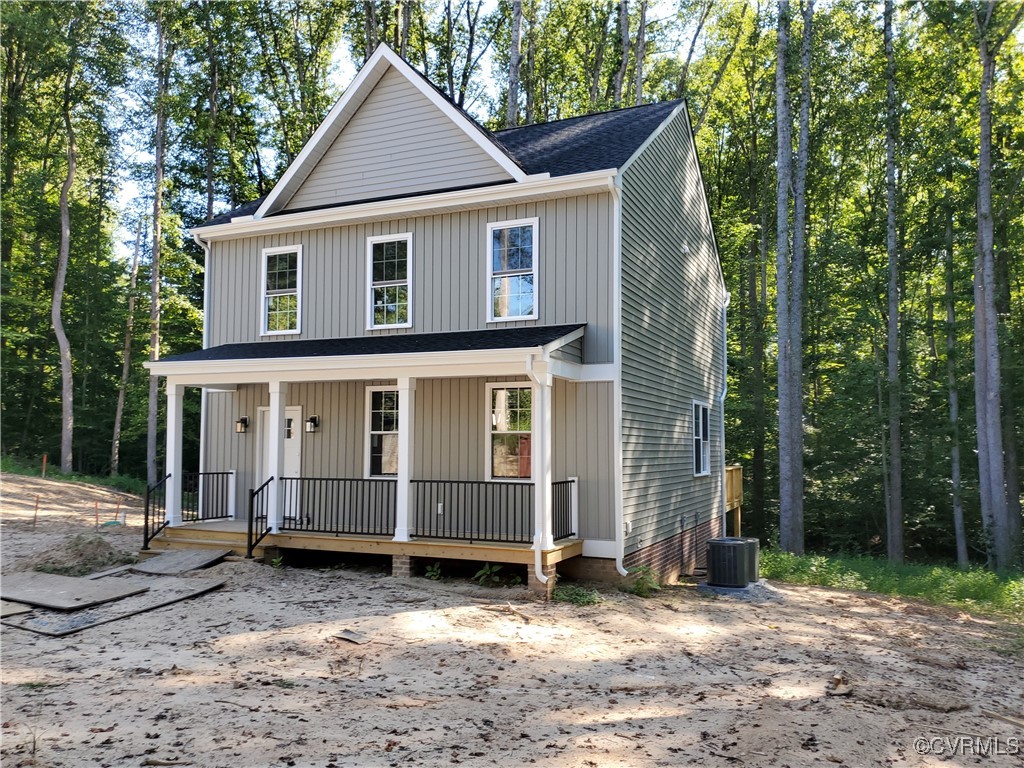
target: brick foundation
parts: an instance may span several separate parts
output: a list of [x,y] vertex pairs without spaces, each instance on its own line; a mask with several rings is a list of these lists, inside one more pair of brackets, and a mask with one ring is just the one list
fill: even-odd
[[404,555],[392,555],[392,566],[391,575],[395,578],[408,579],[412,577],[412,557]]
[[560,562],[558,566],[561,573],[575,580],[599,582],[618,585],[623,582],[623,578],[616,568],[615,559],[577,556]]
[[671,582],[676,580],[682,575],[692,575],[695,571],[706,567],[706,541],[720,535],[720,517],[707,522],[681,532],[671,537],[629,554],[624,559],[624,565],[628,568],[644,565],[650,566],[658,575],[661,582]]
[[530,592],[547,600],[549,600],[553,592],[557,580],[556,565],[551,565],[542,566],[542,573],[549,578],[545,584],[538,579],[535,573],[535,569],[532,565],[528,567],[528,578],[527,583]]

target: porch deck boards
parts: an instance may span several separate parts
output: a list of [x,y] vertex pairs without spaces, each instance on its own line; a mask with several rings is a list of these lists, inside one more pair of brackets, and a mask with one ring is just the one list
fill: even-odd
[[[266,549],[280,548],[387,555],[398,555],[442,559],[457,559],[512,564],[534,564],[534,553],[529,544],[472,543],[460,541],[418,538],[409,542],[396,542],[391,537],[366,535],[354,536],[300,532],[285,532],[266,536],[254,552],[254,556],[261,557]],[[205,546],[229,549],[236,555],[245,556],[247,525],[245,521],[226,520],[200,522],[165,528],[152,542],[153,552],[185,546]],[[582,553],[582,539],[566,539],[555,543],[554,549],[542,551],[542,565],[552,565]]]

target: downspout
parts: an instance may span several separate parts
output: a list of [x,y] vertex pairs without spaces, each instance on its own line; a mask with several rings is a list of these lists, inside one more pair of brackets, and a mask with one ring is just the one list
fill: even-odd
[[[542,584],[546,585],[549,579],[543,572],[543,565],[540,529],[535,526],[536,530],[534,545],[534,566],[536,579]],[[531,381],[540,386],[542,383],[534,368],[535,355],[527,355],[526,364],[527,374]],[[535,512],[535,516],[541,512],[538,508]]]
[[728,391],[727,376],[727,311],[731,301],[731,294],[727,291],[723,291],[723,297],[721,327],[722,343],[722,389],[719,398],[721,436],[720,437],[722,463],[721,478],[721,535],[725,536],[727,532],[726,508],[727,504],[725,451],[725,426],[724,403]]
[[[208,347],[208,315],[207,311],[208,301],[208,286],[207,277],[209,273],[209,265],[211,253],[210,244],[202,239],[197,233],[192,232],[192,239],[203,249],[204,255],[203,318],[202,341],[203,350]],[[208,392],[206,387],[201,387],[201,395],[199,463],[200,472],[207,470],[206,457],[206,429],[208,398]],[[232,509],[233,517],[237,510]]]
[[622,344],[621,247],[622,175],[621,171],[616,175],[611,190],[614,211],[613,220],[613,246],[614,250],[613,267],[613,324],[615,336],[614,353],[615,379],[613,384],[614,440],[614,494],[615,564],[617,572],[624,577],[629,576],[629,570],[624,566],[625,528],[622,487]]

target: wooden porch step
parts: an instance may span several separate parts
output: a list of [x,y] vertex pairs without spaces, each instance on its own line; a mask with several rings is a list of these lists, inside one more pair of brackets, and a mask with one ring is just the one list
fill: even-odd
[[[176,539],[172,537],[166,537],[161,534],[150,543],[151,550],[139,553],[143,556],[149,556],[149,552],[188,549],[204,549],[217,550],[230,549],[233,555],[242,556],[246,555],[246,544],[245,537],[235,538],[211,538],[207,539],[191,538]],[[263,546],[254,549],[254,557],[263,557]]]

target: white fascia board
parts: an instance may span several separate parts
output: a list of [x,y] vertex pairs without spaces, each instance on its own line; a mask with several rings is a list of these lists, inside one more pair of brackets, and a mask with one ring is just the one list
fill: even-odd
[[287,200],[280,200],[297,175],[303,172],[309,162],[324,142],[333,140],[344,127],[344,123],[338,127],[336,123],[348,105],[354,101],[361,103],[369,91],[379,80],[390,65],[384,56],[385,46],[380,46],[359,71],[356,76],[294,160],[257,210],[252,218],[261,219]]
[[543,346],[543,351],[546,355],[584,336],[585,327],[581,327]]
[[375,378],[394,378],[400,374],[415,377],[491,375],[525,374],[527,358],[542,352],[540,347],[495,350],[474,350],[377,355],[327,356],[219,360],[213,361],[150,361],[143,364],[153,375],[168,377],[169,382],[194,384],[202,382],[208,384],[277,380],[297,382],[312,380]]
[[603,558],[612,559],[616,558],[617,552],[617,546],[614,540],[583,539],[583,557]]
[[371,220],[402,218],[441,213],[473,207],[513,204],[525,198],[611,191],[616,177],[616,169],[604,169],[583,173],[550,178],[532,177],[520,183],[502,184],[457,191],[430,194],[288,214],[282,214],[267,218],[239,218],[223,224],[196,227],[190,231],[206,240],[223,239],[278,233],[288,231],[360,223]]

